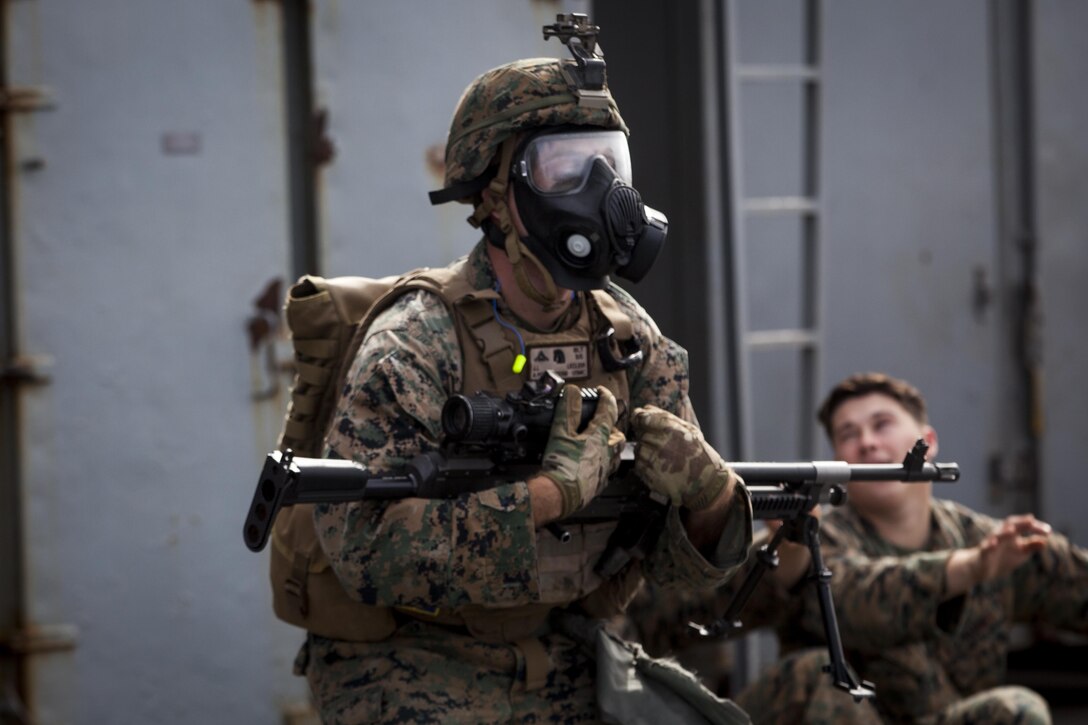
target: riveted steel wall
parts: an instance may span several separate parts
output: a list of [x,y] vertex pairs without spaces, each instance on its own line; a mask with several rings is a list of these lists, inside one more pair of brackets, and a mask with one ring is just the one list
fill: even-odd
[[[40,723],[274,722],[300,716],[307,689],[290,671],[302,634],[271,616],[265,555],[254,556],[241,543],[241,524],[262,457],[274,444],[285,402],[284,346],[274,327],[283,286],[307,258],[302,244],[318,244],[321,273],[383,274],[460,255],[476,240],[460,209],[431,209],[425,193],[439,185],[433,160],[462,87],[487,67],[530,54],[563,55],[565,48],[544,46],[540,29],[560,12],[586,8],[538,1],[455,4],[434,2],[350,3],[258,0],[129,2],[8,2],[5,53],[9,85],[40,89],[43,108],[11,117],[10,237],[5,239],[5,351],[16,350],[50,381],[19,389],[20,480],[4,480],[4,491],[22,494],[21,547],[5,544],[3,555],[21,553],[26,576],[19,608],[28,625],[15,632],[25,666],[27,707]],[[308,81],[333,153],[313,168],[310,189],[316,239],[302,239],[297,188],[287,175],[308,172],[290,160],[299,140],[288,133],[287,94]],[[301,47],[310,55],[311,77],[286,57]]]
[[239,522],[269,437],[257,422],[274,414],[251,401],[251,373],[244,326],[254,297],[266,280],[283,274],[287,259],[279,13],[275,4],[244,2],[8,2],[7,82],[41,90],[45,107],[12,117],[10,182],[12,203],[10,249],[15,349],[48,375],[49,383],[20,388],[22,527],[25,573],[23,647],[27,706],[38,723],[275,722],[281,701],[302,698],[305,688],[288,672],[297,641],[270,615],[263,567],[240,545]]

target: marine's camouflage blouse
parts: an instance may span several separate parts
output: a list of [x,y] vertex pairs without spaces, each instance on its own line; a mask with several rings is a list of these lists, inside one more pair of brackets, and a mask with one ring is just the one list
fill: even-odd
[[[848,504],[822,516],[821,537],[826,564],[833,572],[832,591],[847,659],[862,677],[876,683],[878,709],[895,719],[914,719],[941,710],[963,697],[1004,683],[1011,625],[1015,622],[1044,622],[1060,628],[1088,633],[1088,552],[1053,533],[1046,548],[1029,559],[1010,576],[974,588],[970,593],[945,601],[945,569],[952,549],[978,545],[1000,522],[953,502],[933,499],[931,538],[922,551],[905,551],[883,540]],[[823,641],[819,607],[814,593],[805,595],[799,628],[781,628],[779,634],[784,651]]]
[[[470,604],[500,608],[540,602],[536,532],[533,528],[527,484],[515,481],[487,491],[447,500],[407,499],[390,503],[374,501],[316,507],[315,519],[319,537],[333,567],[344,586],[368,604],[448,611]],[[454,325],[442,301],[426,291],[409,291],[376,319],[349,373],[326,445],[340,456],[367,464],[373,470],[391,470],[419,453],[437,448],[441,436],[440,411],[448,396],[461,391],[462,359]],[[703,558],[689,542],[674,511],[655,551],[643,563],[643,574],[659,583],[705,588],[721,584],[744,558],[752,534],[743,506],[734,506],[735,512],[724,532],[713,563]],[[693,421],[694,414],[689,400],[686,351],[663,336],[643,309],[630,296],[613,286],[611,290],[632,323],[646,360],[630,377],[631,408],[652,403]],[[470,254],[467,262],[480,290],[494,284],[483,241]],[[513,316],[500,306],[507,320]]]
[[[922,551],[905,551],[886,542],[848,505],[832,509],[821,516],[821,549],[827,567],[832,571],[831,587],[846,659],[861,677],[876,684],[876,706],[891,721],[912,721],[938,712],[967,696],[1003,684],[1011,628],[1014,622],[1037,622],[1088,633],[1088,552],[1057,533],[1050,535],[1048,546],[1005,579],[974,588],[969,594],[945,601],[945,569],[952,549],[978,545],[1000,522],[952,502],[933,499],[931,537]],[[752,556],[730,581],[709,596],[696,592],[644,592],[629,609],[628,633],[658,655],[681,649],[692,641],[685,631],[688,620],[707,624],[723,614],[756,558]],[[764,576],[740,614],[745,628],[774,627],[783,655],[809,647],[827,647],[815,587],[805,578],[789,592]],[[756,537],[753,550],[769,539],[766,530]],[[844,696],[844,708],[854,704]]]

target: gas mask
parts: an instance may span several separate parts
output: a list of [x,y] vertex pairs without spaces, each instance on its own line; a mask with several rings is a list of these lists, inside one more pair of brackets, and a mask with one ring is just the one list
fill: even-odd
[[665,215],[643,204],[640,194],[631,185],[631,165],[626,136],[622,131],[567,128],[539,133],[527,138],[514,153],[511,176],[517,211],[529,235],[521,241],[540,259],[557,284],[570,290],[604,289],[612,272],[635,283],[643,278],[655,261],[665,240],[668,224]]

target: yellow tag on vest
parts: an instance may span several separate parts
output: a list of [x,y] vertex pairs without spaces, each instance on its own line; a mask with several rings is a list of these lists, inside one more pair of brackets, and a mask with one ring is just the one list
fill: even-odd
[[590,371],[589,344],[568,344],[564,345],[529,347],[527,355],[529,366],[529,379],[536,380],[546,371],[554,372],[566,381],[574,381],[589,377]]

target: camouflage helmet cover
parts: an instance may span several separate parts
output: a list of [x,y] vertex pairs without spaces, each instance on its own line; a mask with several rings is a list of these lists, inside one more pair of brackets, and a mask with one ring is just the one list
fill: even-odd
[[564,65],[575,66],[574,62],[548,58],[536,58],[516,61],[485,72],[475,79],[464,91],[454,113],[448,137],[445,156],[445,186],[473,180],[485,172],[505,138],[524,130],[557,125],[586,125],[629,132],[606,85],[604,90],[608,105],[599,107],[579,102],[579,97],[564,71]]

